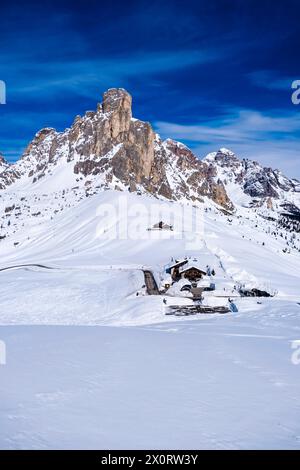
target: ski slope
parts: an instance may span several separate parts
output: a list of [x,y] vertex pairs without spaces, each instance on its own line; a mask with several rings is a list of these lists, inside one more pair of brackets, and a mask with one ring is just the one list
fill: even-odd
[[[53,219],[45,220],[27,218],[23,227],[18,219],[10,224],[19,224],[17,233],[1,241],[1,269],[26,264],[41,264],[54,269],[26,268],[0,271],[0,292],[3,309],[0,323],[51,324],[133,324],[144,324],[165,321],[161,298],[146,297],[142,269],[151,269],[159,285],[163,278],[165,266],[174,258],[197,258],[204,268],[208,265],[215,268],[216,275],[214,280],[218,295],[226,299],[235,293],[233,289],[236,284],[264,289],[277,295],[268,301],[287,300],[296,304],[299,300],[300,252],[284,253],[285,239],[276,239],[266,232],[265,226],[257,224],[257,216],[249,211],[240,218],[239,213],[229,218],[208,203],[206,208],[162,201],[150,196],[140,196],[117,191],[105,191],[85,199],[71,207],[65,207]],[[163,231],[147,230],[160,220],[171,221],[175,231]],[[49,204],[49,200],[40,198],[37,209],[43,215]],[[247,304],[248,299],[241,299],[242,305]],[[155,312],[148,316],[149,308]]]
[[[7,364],[0,367],[1,382],[0,389],[0,449],[137,448],[205,448],[214,449],[281,448],[298,449],[300,445],[299,368],[296,342],[300,339],[300,297],[299,293],[300,257],[296,249],[284,254],[286,239],[272,236],[272,222],[263,225],[255,212],[241,208],[232,216],[225,215],[209,202],[191,211],[192,224],[182,225],[183,205],[150,197],[116,191],[103,191],[85,199],[79,191],[76,199],[73,192],[66,193],[63,201],[57,196],[27,195],[39,216],[11,215],[6,238],[0,242],[1,268],[11,268],[0,272],[0,339],[7,344]],[[165,315],[164,296],[148,296],[145,291],[143,269],[150,269],[159,284],[171,259],[185,256],[197,259],[215,268],[217,291],[223,303],[233,294],[235,283],[272,290],[276,295],[271,298],[237,298],[238,313],[222,315],[200,315],[187,318]],[[175,231],[147,230],[160,220],[171,221]],[[191,299],[168,296],[168,304],[190,303]],[[7,192],[0,202],[6,208],[10,198],[16,201],[16,194]],[[32,266],[18,267],[23,264],[40,264],[53,269]]]
[[261,310],[254,315],[248,312],[243,317],[217,316],[201,321],[183,321],[137,328],[36,326],[0,327],[0,336],[7,344],[7,365],[0,368],[1,380],[0,392],[1,406],[0,449],[268,449],[300,449],[299,367],[291,362],[292,352],[291,341],[299,336],[299,318],[283,317],[281,309],[289,306],[282,304],[280,308],[273,310],[273,318]]

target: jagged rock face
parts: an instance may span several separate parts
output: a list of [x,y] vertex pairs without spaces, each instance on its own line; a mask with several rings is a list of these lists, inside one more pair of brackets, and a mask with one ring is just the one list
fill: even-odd
[[[180,199],[188,195],[189,199],[201,201],[205,195],[216,203],[230,210],[233,210],[233,205],[228,196],[222,182],[216,179],[217,174],[213,165],[207,164],[201,161],[184,145],[167,138],[163,145],[167,155],[167,161],[173,168],[173,172],[169,170],[167,175],[172,175],[173,181],[173,186],[177,187],[175,194]],[[181,180],[176,182],[176,175]],[[168,169],[168,163],[164,166]]]
[[280,207],[282,211],[282,215],[289,215],[289,216],[299,220],[300,222],[300,210],[295,204],[286,202],[286,203],[281,204]]
[[[103,171],[108,171],[108,181],[113,175],[127,185],[133,179],[138,183],[143,183],[144,178],[149,178],[154,156],[154,141],[155,135],[149,123],[131,119],[131,96],[123,90],[110,90],[104,94],[103,106],[98,108],[98,114],[89,115],[89,120],[76,121],[71,137],[71,145],[75,147],[75,152],[80,155],[79,159],[74,168],[75,173],[90,174],[98,174]],[[82,135],[82,142],[79,146],[75,144]],[[69,156],[69,160],[74,158],[74,152]]]
[[272,174],[268,171],[262,171],[259,169],[252,168],[247,174],[247,168],[244,177],[244,183],[243,188],[245,193],[252,197],[267,197],[271,197],[278,198],[278,194],[275,188],[277,185],[275,180]]
[[239,186],[245,194],[253,198],[261,198],[267,200],[270,207],[270,198],[279,199],[283,192],[300,193],[300,185],[299,181],[290,179],[284,176],[279,170],[275,170],[261,166],[258,162],[244,159],[242,160],[238,159],[234,153],[226,149],[220,149],[218,152],[210,154],[203,160],[213,165],[220,180],[222,180],[226,188],[227,184],[233,183]]
[[120,89],[111,89],[104,93],[103,98],[103,103],[102,107],[104,113],[110,115],[110,135],[112,139],[116,138],[122,133],[129,132],[132,115],[131,107],[132,105],[132,99],[130,95],[124,90]]
[[[185,145],[170,139],[163,141],[154,132],[149,123],[132,118],[132,97],[123,89],[111,89],[104,93],[102,104],[98,104],[96,111],[87,111],[84,116],[77,116],[71,127],[62,132],[47,128],[38,132],[25,151],[21,159],[15,165],[8,165],[0,155],[0,189],[4,189],[19,180],[35,184],[54,174],[56,168],[64,168],[64,175],[74,177],[74,181],[85,179],[98,186],[146,192],[173,200],[202,201],[206,197],[223,207],[230,210],[234,209],[235,193],[230,190],[236,188],[245,195],[251,207],[274,208],[274,200],[279,200],[278,204],[284,199],[295,202],[295,198],[300,201],[300,182],[286,177],[279,171],[266,168],[251,160],[241,160],[231,151],[223,148],[200,161]],[[233,202],[228,195],[228,191],[232,194]]]
[[0,151],[0,173],[1,173],[9,167],[9,165],[7,161],[5,159],[2,153]]
[[[0,153],[0,190],[5,189],[10,183],[11,185],[11,180],[8,173],[8,175],[6,175],[11,165],[6,161],[3,155],[3,154]],[[12,171],[11,174],[11,178],[17,179],[15,178],[17,177],[14,171]]]
[[222,167],[231,168],[232,170],[237,169],[238,169],[240,165],[240,161],[233,152],[227,149],[223,148],[218,150],[215,154],[215,155],[214,159],[217,164]]
[[269,198],[267,198],[266,203],[266,205],[269,210],[273,210],[273,205],[272,200],[269,196]]
[[[75,173],[90,174],[98,174],[104,171],[108,171],[108,181],[113,175],[128,185],[133,176],[137,183],[142,183],[144,178],[149,178],[154,155],[154,141],[155,135],[150,125],[141,121],[132,119],[131,108],[132,98],[125,90],[113,89],[104,93],[103,104],[98,107],[97,113],[89,113],[87,118],[77,119],[74,124],[70,137],[71,145],[74,150],[69,156],[69,160],[74,159],[75,152],[80,156],[74,168]],[[80,145],[76,144],[80,138]]]
[[0,151],[0,167],[4,166],[6,163],[6,162],[2,153]]
[[213,165],[202,162],[184,145],[169,139],[164,142],[154,132],[149,123],[132,118],[132,97],[123,89],[111,89],[103,94],[103,103],[99,104],[96,111],[88,111],[83,117],[77,116],[70,128],[60,133],[51,128],[44,129],[37,133],[19,161],[3,172],[0,176],[1,187],[5,187],[20,178],[27,177],[34,183],[41,180],[59,164],[65,163],[75,175],[92,178],[104,185],[112,185],[120,183],[132,191],[140,190],[175,200],[188,199],[194,201],[202,201],[204,196],[210,198],[216,203],[232,210],[233,206],[227,195],[223,183],[215,178],[217,174]]

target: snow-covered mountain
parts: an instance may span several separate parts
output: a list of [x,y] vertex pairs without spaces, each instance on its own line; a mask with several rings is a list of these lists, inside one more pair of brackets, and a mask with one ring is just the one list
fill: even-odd
[[73,124],[62,133],[50,128],[45,128],[38,132],[21,157],[15,164],[9,165],[0,154],[0,189],[32,190],[43,187],[44,192],[68,190],[72,188],[85,188],[87,194],[104,189],[128,190],[132,192],[147,193],[170,200],[204,202],[207,198],[226,210],[232,211],[239,206],[258,208],[272,217],[279,217],[283,214],[291,217],[297,216],[300,205],[300,182],[286,177],[278,170],[263,167],[257,162],[245,159],[240,159],[230,150],[223,148],[206,156],[201,162],[186,145],[168,138],[165,142],[155,133],[150,124],[132,117],[132,97],[123,89],[110,89],[104,93],[102,104],[98,104],[96,111],[87,111],[84,116],[76,116]]
[[3,154],[2,155],[0,151],[0,174],[6,170],[9,166],[4,157]]
[[[74,124],[62,133],[47,128],[40,131],[17,163],[9,165],[0,157],[0,339],[7,344],[9,363],[2,369],[4,405],[1,411],[0,448],[135,448],[137,442],[143,448],[299,448],[299,374],[295,364],[299,364],[299,284],[300,278],[299,183],[254,162],[239,160],[232,152],[222,149],[201,161],[184,145],[169,139],[162,141],[149,124],[132,118],[130,97],[126,91],[113,89],[107,92],[97,110],[76,118]],[[185,277],[170,286],[170,266],[176,259],[201,268],[205,274],[195,289],[203,289],[203,307],[227,307],[227,314],[180,316],[184,310],[199,304],[188,292]],[[159,288],[153,296],[146,285],[146,273],[151,272]],[[255,290],[271,295],[258,298],[241,294]],[[233,298],[237,311],[228,312]],[[162,220],[169,229],[156,229]]]
[[54,180],[58,181],[57,173],[63,173],[64,188],[75,186],[80,180],[89,185],[105,188],[147,192],[173,200],[188,200],[201,201],[205,196],[227,209],[232,209],[232,205],[221,182],[217,181],[212,167],[196,158],[186,146],[171,140],[163,141],[153,130],[150,124],[133,118],[131,108],[132,98],[124,89],[111,89],[103,94],[103,104],[98,104],[97,111],[88,111],[83,117],[77,116],[71,127],[60,133],[51,128],[42,129],[31,142],[20,160],[3,171],[0,177],[0,188],[4,189],[15,183],[19,187],[33,185],[42,181],[46,188],[48,183],[52,185]]
[[136,193],[144,202],[144,196],[193,206],[203,209],[217,211],[224,217],[224,222],[231,224],[233,219],[226,222],[226,217],[233,217],[247,226],[259,227],[263,222],[264,230],[276,237],[281,236],[285,241],[282,250],[299,249],[297,235],[289,235],[300,231],[300,181],[287,178],[280,171],[262,167],[259,163],[250,160],[240,159],[232,152],[224,148],[208,155],[201,162],[185,144],[169,139],[163,141],[153,130],[150,124],[133,118],[131,110],[132,98],[124,89],[111,89],[103,94],[103,103],[98,105],[96,111],[88,111],[83,117],[77,116],[71,127],[62,132],[47,127],[38,132],[20,160],[10,165],[0,156],[0,239],[3,247],[4,240],[16,247],[23,244],[18,234],[23,230],[25,238],[32,236],[27,233],[29,227],[55,223],[61,213],[66,214],[70,209],[79,210],[84,199],[88,197],[99,197],[106,190],[121,191],[125,194]]
[[208,154],[203,161],[213,166],[218,179],[223,183],[229,196],[234,204],[239,204],[257,207],[264,206],[269,209],[284,209],[284,205],[288,203],[300,207],[300,182],[295,179],[291,179],[285,176],[280,170],[264,167],[255,161],[246,159],[240,159],[231,151],[222,147],[219,151]]

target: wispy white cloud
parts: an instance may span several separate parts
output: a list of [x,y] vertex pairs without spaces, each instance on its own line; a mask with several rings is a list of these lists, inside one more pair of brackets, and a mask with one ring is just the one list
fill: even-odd
[[242,158],[248,158],[260,161],[263,165],[279,168],[287,172],[290,176],[300,178],[300,113],[288,113],[282,116],[277,112],[267,114],[252,110],[236,110],[231,114],[226,116],[222,119],[213,120],[195,125],[185,125],[167,122],[156,122],[155,126],[158,132],[164,137],[170,137],[183,141],[192,147],[201,159],[205,154],[222,147],[228,147]]
[[[28,76],[28,66],[26,61],[18,64],[19,68],[18,80],[12,80],[10,87],[11,93],[18,94],[27,93],[49,95],[57,93],[61,93],[65,90],[76,92],[80,95],[87,96],[94,93],[94,85],[103,88],[122,84],[132,77],[145,77],[186,68],[192,66],[216,61],[226,52],[210,48],[199,50],[162,51],[159,53],[149,52],[145,54],[137,53],[126,56],[116,56],[109,58],[99,58],[51,62],[31,64],[31,72]],[[7,76],[10,68],[13,76],[14,71],[10,57],[5,65]]]
[[247,75],[251,83],[256,86],[262,88],[272,90],[280,90],[287,91],[291,89],[292,81],[299,77],[285,77],[279,76],[277,72],[270,70],[262,70],[256,71],[251,73]]

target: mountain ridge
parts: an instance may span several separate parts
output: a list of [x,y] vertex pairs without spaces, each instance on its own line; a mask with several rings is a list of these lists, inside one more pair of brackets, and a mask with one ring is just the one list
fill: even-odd
[[40,130],[29,144],[20,159],[15,164],[8,164],[0,153],[0,189],[4,190],[9,187],[33,187],[38,183],[54,178],[57,168],[64,168],[64,184],[71,186],[83,180],[85,185],[98,186],[104,188],[144,192],[171,200],[201,202],[208,198],[224,209],[232,211],[237,204],[259,207],[263,206],[270,209],[282,202],[300,207],[300,182],[286,177],[281,171],[263,166],[253,160],[239,159],[231,150],[223,148],[209,154],[201,160],[186,145],[169,138],[164,140],[155,132],[150,123],[132,117],[132,96],[122,88],[112,88],[103,93],[103,103],[98,103],[96,111],[88,111],[82,116],[76,116],[71,126],[61,132],[49,127]]
[[203,198],[207,197],[228,210],[233,210],[233,205],[227,195],[222,183],[216,180],[211,167],[197,158],[192,151],[182,144],[169,139],[163,141],[149,123],[133,118],[131,109],[132,97],[123,89],[110,89],[103,94],[103,102],[97,106],[96,111],[87,111],[84,116],[77,116],[71,126],[61,133],[52,128],[46,128],[39,131],[18,161],[4,170],[0,175],[0,189],[5,189],[14,184],[34,184],[42,180],[58,166],[63,164],[69,167],[69,176],[74,184],[74,175],[91,181],[106,188],[146,192],[172,200],[186,200],[202,202]]

